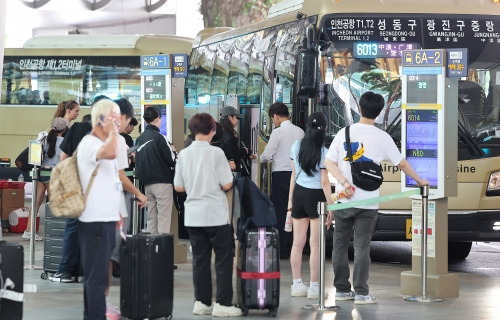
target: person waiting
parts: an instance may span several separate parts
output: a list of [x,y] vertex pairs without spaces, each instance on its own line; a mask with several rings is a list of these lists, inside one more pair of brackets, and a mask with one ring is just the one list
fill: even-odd
[[[331,196],[331,185],[328,178],[328,173],[324,166],[325,157],[327,152],[325,145],[326,132],[328,121],[326,114],[318,111],[310,115],[307,120],[306,130],[304,138],[295,142],[291,148],[290,157],[292,161],[292,173],[290,181],[290,191],[288,205],[293,221],[293,244],[290,259],[293,283],[291,287],[291,296],[299,297],[306,296],[310,299],[319,299],[319,293],[318,275],[319,269],[319,230],[320,226],[317,206],[319,202],[333,203]],[[309,241],[310,253],[309,257],[310,275],[310,282],[308,287],[302,280],[301,275],[302,256],[308,233],[309,228]]]
[[120,219],[120,203],[123,196],[121,183],[117,182],[119,178],[117,170],[117,160],[119,141],[119,128],[121,120],[120,109],[117,104],[110,100],[104,99],[95,104],[92,109],[92,132],[84,137],[78,146],[78,160],[77,164],[82,190],[86,190],[91,179],[92,173],[98,165],[98,171],[94,178],[94,182],[89,190],[85,208],[77,222],[82,265],[84,274],[83,291],[84,319],[106,319],[106,303],[105,292],[108,282],[110,261],[113,248],[115,244],[115,237]]
[[[50,279],[55,282],[70,283],[74,281],[74,279],[72,275],[77,269],[80,252],[78,233],[77,226],[78,219],[68,218],[66,221],[62,246],[62,251],[61,260],[58,267],[58,271]],[[77,148],[82,139],[92,131],[92,121],[86,122],[77,122],[68,130],[63,141],[60,146],[62,152],[61,157],[61,161],[72,155]],[[91,110],[94,104],[103,99],[109,99],[105,96],[101,95],[96,97],[91,107]]]
[[166,139],[160,132],[161,118],[161,114],[160,110],[154,107],[149,107],[144,110],[143,117],[147,124],[144,132],[137,138],[136,142],[139,146],[136,153],[136,173],[141,185],[145,187],[145,193],[148,199],[147,204],[148,212],[147,227],[147,231],[153,233],[170,233],[173,199],[173,184],[175,161],[174,154],[169,144]]
[[64,101],[59,104],[54,115],[54,119],[56,117],[62,117],[68,120],[70,124],[74,120],[79,116],[80,108],[80,106],[78,102],[74,100],[67,100],[69,101]]
[[[60,145],[64,139],[63,136],[67,129],[69,124],[65,118],[57,117],[52,121],[50,130],[42,146],[44,156],[41,165],[42,168],[51,169],[60,161],[60,156],[62,152]],[[50,197],[49,183],[50,177],[40,176],[37,182],[36,207],[36,212],[39,212],[39,209],[42,203],[46,192]],[[22,236],[22,239],[29,240],[31,237],[31,223],[27,223],[27,227]],[[35,234],[35,240],[40,241],[44,239],[37,234]],[[30,210],[28,220],[30,220],[32,210]]]
[[[215,317],[229,317],[242,315],[242,310],[232,305],[233,289],[232,285],[233,265],[233,249],[234,240],[228,216],[228,206],[225,193],[233,187],[233,175],[223,152],[220,148],[209,145],[216,132],[216,122],[208,113],[200,113],[193,116],[188,123],[188,127],[195,137],[195,141],[191,145],[180,152],[175,175],[174,185],[177,192],[186,192],[187,196],[185,204],[185,224],[188,230],[193,255],[192,264],[195,301],[192,313],[198,315],[211,315]],[[215,254],[215,267],[217,288],[215,305],[212,301],[212,283],[211,266],[212,249]]]
[[44,91],[43,94],[43,99],[42,104],[45,105],[49,105],[51,104],[49,95],[49,91]]
[[[227,106],[222,109],[221,118],[219,122],[222,128],[222,136],[219,142],[219,146],[224,152],[229,163],[231,169],[237,176],[241,174],[243,162],[247,159],[255,159],[255,155],[250,155],[248,148],[243,147],[236,129],[239,123],[239,120],[243,118],[243,115],[238,113],[238,112],[233,106]],[[247,169],[242,171],[247,175],[250,175],[249,168],[245,168]]]
[[[272,163],[272,174],[271,197],[276,213],[277,223],[276,228],[280,231],[284,229],[286,218],[290,184],[290,179],[292,172],[292,168],[290,160],[290,151],[294,141],[304,138],[304,133],[302,129],[292,124],[289,119],[290,118],[288,107],[282,103],[276,102],[269,108],[268,113],[275,127],[271,134],[268,142],[260,158],[261,164]],[[292,233],[279,232],[279,238],[280,242],[279,246],[281,259],[288,259],[290,255],[293,239]]]

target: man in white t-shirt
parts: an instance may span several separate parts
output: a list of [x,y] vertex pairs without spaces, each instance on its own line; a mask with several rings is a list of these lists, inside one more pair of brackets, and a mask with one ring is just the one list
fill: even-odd
[[[334,285],[336,289],[336,300],[355,300],[355,304],[367,304],[376,303],[376,299],[369,294],[368,284],[370,260],[370,243],[377,218],[378,204],[376,204],[335,211],[335,224],[333,244],[333,255]],[[378,164],[387,159],[417,182],[419,186],[430,185],[428,181],[419,177],[406,159],[404,159],[390,135],[374,126],[375,121],[384,107],[384,100],[381,95],[366,91],[360,98],[361,117],[358,123],[350,126],[350,147],[352,151],[354,161],[372,161]],[[342,198],[339,202],[346,202],[378,197],[379,191],[367,191],[355,186],[355,191],[351,189],[353,183],[345,138],[345,128],[340,130],[334,139],[326,155],[325,166],[328,171],[337,181],[336,190],[345,190],[348,194],[346,198]],[[355,252],[353,278],[354,292],[351,288],[349,264],[347,252],[354,228],[354,248]]]
[[[124,137],[121,134],[118,138],[118,154],[116,159],[119,178],[123,185],[124,194],[121,200],[120,210],[120,214],[123,219],[122,231],[125,235],[129,228],[132,203],[135,196],[140,208],[146,207],[147,198],[139,189],[135,187],[133,183],[125,173],[125,169],[129,168],[129,161],[127,153],[128,146]],[[114,101],[119,105],[121,116],[119,132],[124,133],[134,114],[133,107],[127,99],[123,98]],[[108,286],[106,290],[106,297],[108,294],[113,273],[113,266],[119,265],[120,259],[120,252],[122,240],[122,235],[118,230],[115,236],[115,246],[111,254],[112,263],[110,264],[109,279]],[[112,318],[113,315],[118,316],[120,315],[119,309],[107,302],[106,307],[106,313],[107,317]]]
[[117,104],[106,98],[94,104],[92,111],[92,132],[83,138],[78,147],[78,169],[82,190],[86,190],[91,178],[92,173],[97,166],[99,166],[88,195],[85,208],[78,220],[77,226],[84,277],[84,319],[106,319],[106,307],[105,292],[108,282],[110,258],[115,242],[115,233],[120,217],[120,203],[123,189],[119,177],[116,158],[118,154],[120,118],[120,110]]

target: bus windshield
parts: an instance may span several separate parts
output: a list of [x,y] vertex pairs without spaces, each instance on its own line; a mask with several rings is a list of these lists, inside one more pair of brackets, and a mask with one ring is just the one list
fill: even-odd
[[331,137],[341,128],[358,120],[359,116],[358,100],[365,91],[372,91],[382,94],[386,101],[386,106],[377,120],[376,125],[390,134],[396,142],[400,144],[401,134],[401,54],[403,50],[441,48],[468,48],[468,75],[459,79],[458,107],[459,111],[459,143],[463,148],[459,149],[459,160],[488,156],[499,156],[496,152],[483,152],[483,145],[492,145],[500,143],[500,127],[499,122],[500,96],[500,39],[497,33],[492,32],[494,25],[500,24],[500,18],[490,16],[472,17],[465,15],[396,15],[382,14],[366,17],[347,14],[332,14],[323,17],[320,28],[321,57],[320,61],[322,74],[320,87],[319,108],[329,113]]

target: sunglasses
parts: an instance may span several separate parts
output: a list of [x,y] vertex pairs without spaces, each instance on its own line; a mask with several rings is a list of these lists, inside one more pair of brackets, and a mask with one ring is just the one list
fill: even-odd
[[76,104],[79,105],[79,103],[75,100],[68,100],[65,104],[65,109],[71,109],[75,103]]

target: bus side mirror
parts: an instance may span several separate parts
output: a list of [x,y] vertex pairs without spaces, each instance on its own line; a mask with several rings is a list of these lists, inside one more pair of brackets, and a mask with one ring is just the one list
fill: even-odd
[[298,72],[297,76],[298,82],[298,95],[306,95],[310,98],[316,97],[318,90],[319,83],[318,82],[318,51],[314,49],[300,49],[298,56]]

